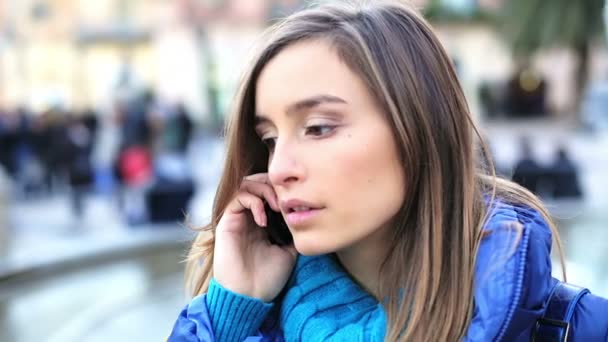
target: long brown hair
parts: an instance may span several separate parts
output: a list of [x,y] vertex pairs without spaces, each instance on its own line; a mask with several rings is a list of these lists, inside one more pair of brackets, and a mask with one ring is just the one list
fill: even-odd
[[385,305],[388,317],[387,340],[454,341],[465,335],[471,319],[473,303],[473,284],[476,256],[483,234],[483,226],[490,212],[488,205],[497,196],[503,200],[526,205],[541,211],[557,236],[556,231],[540,201],[528,191],[508,181],[497,178],[485,145],[473,122],[462,90],[450,59],[428,23],[412,8],[400,2],[372,0],[325,4],[295,13],[269,30],[264,44],[242,80],[226,132],[227,154],[223,173],[215,199],[211,223],[202,229],[192,246],[187,267],[187,283],[192,295],[205,292],[212,274],[214,230],[225,208],[236,192],[244,176],[267,169],[268,154],[254,132],[254,117],[256,82],[266,64],[288,45],[305,40],[320,39],[329,43],[339,56],[365,83],[385,114],[398,147],[407,186],[405,200],[396,218],[390,253],[382,265],[380,284],[380,298],[392,298]]

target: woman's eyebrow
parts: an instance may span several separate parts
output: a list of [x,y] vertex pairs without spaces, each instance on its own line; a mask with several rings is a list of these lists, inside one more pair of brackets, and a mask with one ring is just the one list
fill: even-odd
[[[312,109],[322,104],[329,103],[348,104],[348,102],[341,98],[333,95],[325,94],[319,94],[300,100],[299,100],[288,106],[286,112],[288,116],[297,114],[302,112],[308,110]],[[266,116],[260,113],[256,113],[255,118],[255,124],[256,126],[262,123],[271,122]]]
[[295,113],[310,109],[325,103],[333,103],[348,104],[345,100],[339,97],[333,95],[325,94],[321,94],[300,100],[288,106],[286,112],[289,114]]

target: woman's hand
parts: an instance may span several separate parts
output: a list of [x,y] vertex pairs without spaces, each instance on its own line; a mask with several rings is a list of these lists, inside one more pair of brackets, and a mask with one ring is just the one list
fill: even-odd
[[278,246],[270,243],[265,228],[268,221],[264,209],[264,199],[274,211],[280,211],[277,197],[269,181],[266,173],[258,173],[244,178],[239,191],[227,207],[217,226],[214,251],[213,270],[215,280],[224,287],[236,293],[260,299],[266,302],[272,301],[281,291],[286,283],[295,264],[297,253],[293,246]]

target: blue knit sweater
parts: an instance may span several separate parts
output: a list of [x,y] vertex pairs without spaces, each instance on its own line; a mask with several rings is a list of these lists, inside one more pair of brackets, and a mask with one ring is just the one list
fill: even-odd
[[[330,256],[320,256],[314,257],[300,256],[281,302],[276,304],[266,303],[256,299],[242,296],[224,288],[216,282],[212,280],[206,299],[207,304],[216,339],[220,341],[242,341],[248,336],[252,336],[260,327],[269,314],[275,314],[279,320],[272,320],[265,328],[273,329],[272,325],[278,323],[286,341],[297,341],[301,340],[318,341],[332,339],[340,341],[383,341],[385,332],[386,320],[383,308],[374,298],[354,283],[335,261]],[[274,305],[278,305],[278,312],[270,313]]]

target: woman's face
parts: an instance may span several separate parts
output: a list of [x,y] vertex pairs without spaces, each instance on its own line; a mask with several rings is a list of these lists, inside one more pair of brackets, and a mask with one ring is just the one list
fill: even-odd
[[268,176],[282,206],[282,213],[293,235],[295,246],[300,253],[310,255],[336,252],[381,236],[401,207],[405,190],[403,171],[390,127],[361,79],[349,69],[327,43],[320,41],[306,41],[289,46],[272,59],[263,70],[257,82],[256,105],[256,132],[270,149]]

